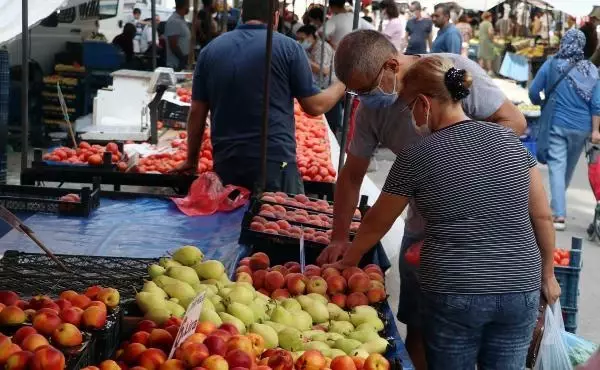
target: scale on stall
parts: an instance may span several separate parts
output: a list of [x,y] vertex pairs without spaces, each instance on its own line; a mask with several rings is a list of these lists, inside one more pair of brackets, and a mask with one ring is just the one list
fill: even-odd
[[76,129],[82,140],[91,141],[148,141],[154,135],[151,129],[152,109],[161,99],[166,90],[177,83],[177,77],[171,68],[158,68],[153,72],[130,70],[119,70],[112,73],[113,81],[112,86],[98,91],[93,103],[93,113],[76,121]]

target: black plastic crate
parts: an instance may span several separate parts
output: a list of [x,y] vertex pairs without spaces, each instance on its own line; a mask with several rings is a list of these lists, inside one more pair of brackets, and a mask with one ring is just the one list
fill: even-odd
[[62,270],[45,254],[30,253],[8,250],[0,261],[0,280],[2,284],[2,289],[13,291],[22,296],[33,296],[41,294],[57,296],[62,292],[68,290],[83,291],[90,286],[97,285],[118,289],[122,299],[135,297],[135,289],[141,290],[144,279],[147,275],[147,265],[157,263],[157,259],[74,255],[56,255],[64,265],[73,272],[68,273]]
[[65,356],[66,370],[78,370],[83,368],[94,364],[92,353],[92,349],[94,345],[94,340],[89,333],[82,333],[84,336],[84,342],[79,346],[65,349],[58,347],[56,348],[63,352]]
[[[21,185],[0,185],[0,204],[14,212],[32,212],[51,213],[72,216],[88,217],[94,209],[98,208],[100,201],[100,181],[96,177],[92,189],[86,187],[79,189],[51,188]],[[68,194],[78,194],[81,201],[75,202],[60,200],[61,197]]]
[[165,100],[161,100],[158,105],[158,119],[168,121],[175,121],[185,123],[189,114],[190,106],[184,106],[173,103]]
[[569,266],[554,266],[554,272],[555,276],[561,288],[561,296],[560,298],[561,306],[566,307],[571,307],[576,309],[578,307],[579,283],[582,266],[582,240],[579,238],[572,238],[571,250],[569,252]]
[[[275,205],[281,205],[290,208],[300,209],[304,209],[311,212],[318,213],[323,213],[332,216],[333,214],[333,201],[327,201],[327,203],[330,207],[329,211],[314,209],[304,205],[300,204],[292,205],[294,204],[289,204],[274,202],[268,200],[264,200],[263,197],[264,194],[260,193],[252,197],[251,202],[258,202]],[[368,198],[366,195],[361,196],[359,207],[357,208],[361,213],[361,217],[353,217],[353,220],[360,221],[368,208],[367,204]],[[314,201],[319,201],[321,202],[325,200],[313,198],[308,197],[309,200]],[[294,194],[287,194],[288,197],[294,197]]]
[[102,329],[96,330],[92,330],[91,333],[93,340],[93,345],[91,350],[92,354],[93,363],[98,364],[112,357],[120,345],[121,332],[123,321],[123,310],[120,306],[108,314],[106,326]]
[[333,200],[334,196],[335,184],[333,183],[322,182],[310,181],[304,180],[303,182],[305,194],[314,195],[321,199]]

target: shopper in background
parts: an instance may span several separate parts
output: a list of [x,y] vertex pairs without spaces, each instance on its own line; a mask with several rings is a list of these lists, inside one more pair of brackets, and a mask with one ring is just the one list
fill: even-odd
[[424,18],[422,16],[422,11],[421,4],[417,1],[413,1],[410,6],[410,9],[414,16],[414,17],[408,20],[406,27],[407,46],[405,53],[409,55],[423,54],[427,53],[427,47],[431,48],[432,42],[432,23],[430,19]]
[[136,34],[134,40],[134,53],[141,53],[141,41],[142,35],[144,28],[148,23],[141,19],[141,9],[137,8],[134,8],[132,15],[129,19],[127,23],[133,24],[136,28]]
[[434,7],[434,12],[431,17],[435,26],[439,28],[437,36],[432,45],[431,50],[432,53],[446,53],[461,54],[462,48],[462,37],[459,30],[454,26],[456,25],[450,23],[450,8],[444,4],[439,4]]
[[556,230],[564,230],[566,226],[566,191],[570,183],[576,166],[586,142],[591,137],[593,142],[600,143],[600,87],[598,70],[592,63],[584,58],[585,35],[580,31],[573,29],[566,32],[561,42],[559,51],[555,56],[544,63],[536,75],[529,89],[530,100],[535,104],[541,104],[540,92],[544,91],[545,95],[563,74],[568,73],[555,89],[551,97],[556,99],[553,116],[550,125],[550,135],[548,141],[548,166],[552,199],[551,204]]
[[190,4],[189,0],[175,0],[176,7],[175,11],[169,18],[165,27],[165,36],[167,39],[167,67],[170,67],[177,71],[184,69],[187,64],[189,52],[190,52],[190,42],[191,34],[189,26],[184,17],[189,11]]
[[[598,38],[597,27],[600,23],[599,19],[594,16],[590,16],[590,18],[580,29],[584,34],[586,38],[586,43],[584,49],[584,57],[591,60],[591,61],[596,67],[600,67],[600,51],[598,48]],[[596,11],[600,13],[600,10]]]
[[[147,18],[149,19],[145,20],[146,25],[143,30],[140,42],[140,53],[145,53],[151,50],[150,46],[152,45],[152,34],[153,30],[152,25],[151,18]],[[156,14],[155,21],[156,29],[154,30],[156,41],[157,48],[160,42],[158,34],[158,26],[160,23],[160,16]]]
[[[234,184],[253,190],[261,178],[261,136],[264,92],[265,48],[269,18],[273,20],[274,30],[278,27],[279,13],[277,0],[272,0],[274,12],[269,14],[269,4],[263,0],[243,0],[242,19],[244,23],[231,32],[224,33],[206,46],[200,53],[194,74],[190,115],[188,121],[188,160],[179,171],[195,171],[198,165],[199,152],[207,117],[210,111],[210,126],[213,149],[214,170],[225,184]],[[330,110],[342,98],[346,88],[341,82],[335,82],[327,89],[322,91],[313,83],[313,75],[304,51],[298,42],[279,33],[273,32],[269,106],[267,182],[265,190],[282,191],[290,193],[303,193],[303,188],[296,162],[295,124],[293,98],[298,99],[299,104],[308,114],[318,116]]]
[[333,266],[342,269],[358,265],[363,255],[385,236],[412,199],[426,223],[424,242],[420,250],[421,316],[426,349],[427,366],[428,370],[467,369],[488,369],[523,370],[539,311],[540,288],[549,304],[553,304],[560,296],[560,287],[554,275],[554,259],[555,237],[550,218],[550,212],[541,174],[536,167],[536,161],[514,133],[496,124],[472,120],[463,109],[462,100],[468,98],[473,80],[467,71],[456,68],[451,60],[437,56],[419,59],[408,69],[401,83],[415,131],[427,136],[399,153],[378,199],[362,221],[358,232],[341,260]]
[[136,28],[134,24],[130,23],[126,23],[123,28],[122,33],[118,35],[113,39],[112,43],[120,48],[125,55],[126,64],[133,61],[134,53],[134,39],[136,35]]
[[[413,126],[407,100],[402,98],[403,88],[402,79],[408,68],[419,60],[429,57],[402,55],[382,34],[372,31],[356,31],[347,36],[340,44],[335,56],[335,72],[337,77],[346,84],[348,89],[358,94],[361,102],[356,115],[356,128],[347,153],[347,158],[336,184],[333,229],[331,243],[318,258],[318,264],[333,263],[345,254],[348,244],[349,229],[353,213],[359,198],[360,188],[369,166],[370,160],[380,143],[397,155],[421,140],[421,136]],[[418,269],[406,263],[404,256],[408,247],[422,240],[424,233],[424,224],[416,209],[411,205],[406,222],[400,253],[400,300],[398,310],[398,319],[407,325],[406,346],[417,370],[426,369],[420,319],[418,315],[420,303],[420,292],[418,276]],[[466,113],[470,118],[499,123],[512,129],[518,134],[525,132],[526,124],[524,116],[504,95],[498,87],[475,62],[456,54],[445,54],[459,68],[467,70],[473,77],[472,94],[462,102]]]
[[324,22],[325,18],[324,10],[323,7],[319,6],[315,6],[311,8],[310,8],[306,14],[305,13],[306,20],[305,18],[304,24],[309,24],[314,26],[319,30],[322,26]]
[[489,75],[494,75],[493,70],[493,62],[496,58],[493,41],[494,37],[494,28],[491,22],[492,20],[492,13],[485,11],[482,16],[482,21],[479,26],[479,47],[478,56],[480,65],[486,70]]
[[473,35],[473,29],[468,19],[467,15],[463,13],[458,19],[458,24],[457,22],[456,27],[459,31],[461,33],[462,43],[461,55],[468,57],[469,43]]
[[516,32],[516,15],[512,14],[505,16],[496,22],[496,29],[499,36],[503,38],[514,37]]
[[198,12],[198,20],[196,41],[197,41],[201,48],[203,48],[213,39],[219,35],[217,21],[213,18],[216,11],[213,5],[213,0],[202,0],[203,5],[203,9]]
[[[327,22],[324,28],[325,34],[325,39],[333,45],[334,50],[343,37],[353,31],[353,22],[354,16],[353,12],[348,12],[345,7],[347,0],[329,0],[329,5],[332,16]],[[373,30],[376,28],[370,23],[359,17],[358,25],[357,29],[369,29]]]
[[394,0],[383,0],[381,3],[381,7],[383,15],[382,26],[381,32],[394,44],[399,52],[403,52],[406,46],[406,19],[403,14],[401,15],[397,5]]

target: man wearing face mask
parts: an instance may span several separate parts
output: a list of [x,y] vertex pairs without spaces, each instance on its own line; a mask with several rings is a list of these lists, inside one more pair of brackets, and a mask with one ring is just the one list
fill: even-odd
[[[412,123],[412,116],[407,102],[402,99],[402,79],[407,69],[419,59],[429,55],[402,55],[384,35],[374,31],[362,30],[353,32],[344,38],[336,51],[335,64],[335,75],[347,85],[348,90],[356,93],[361,103],[356,116],[356,125],[354,135],[350,144],[346,161],[336,183],[333,231],[330,245],[323,251],[317,260],[319,264],[332,263],[342,257],[349,245],[349,228],[355,207],[358,202],[361,183],[368,169],[370,160],[380,143],[397,154],[418,141],[426,132],[418,132]],[[494,122],[510,128],[518,134],[524,132],[526,125],[525,118],[478,65],[467,58],[456,54],[428,54],[441,55],[451,60],[457,68],[466,70],[474,77],[470,96],[462,101],[465,112],[472,119]],[[406,345],[417,370],[426,368],[423,344],[419,319],[419,295],[418,270],[405,263],[404,255],[408,247],[422,240],[425,226],[422,219],[411,205],[406,225],[400,255],[401,292],[398,319],[407,325]]]

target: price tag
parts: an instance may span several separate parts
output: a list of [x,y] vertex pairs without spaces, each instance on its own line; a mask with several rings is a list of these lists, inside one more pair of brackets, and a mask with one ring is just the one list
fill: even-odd
[[199,320],[199,317],[202,311],[203,304],[205,297],[205,292],[200,292],[202,293],[198,294],[188,307],[183,318],[182,323],[176,336],[173,346],[168,357],[170,360],[173,356],[177,348],[190,336],[195,333],[196,328]]
[[304,232],[302,227],[299,245],[299,249],[300,257],[299,255],[300,263],[301,273],[304,274],[305,268],[305,257],[304,238]]

